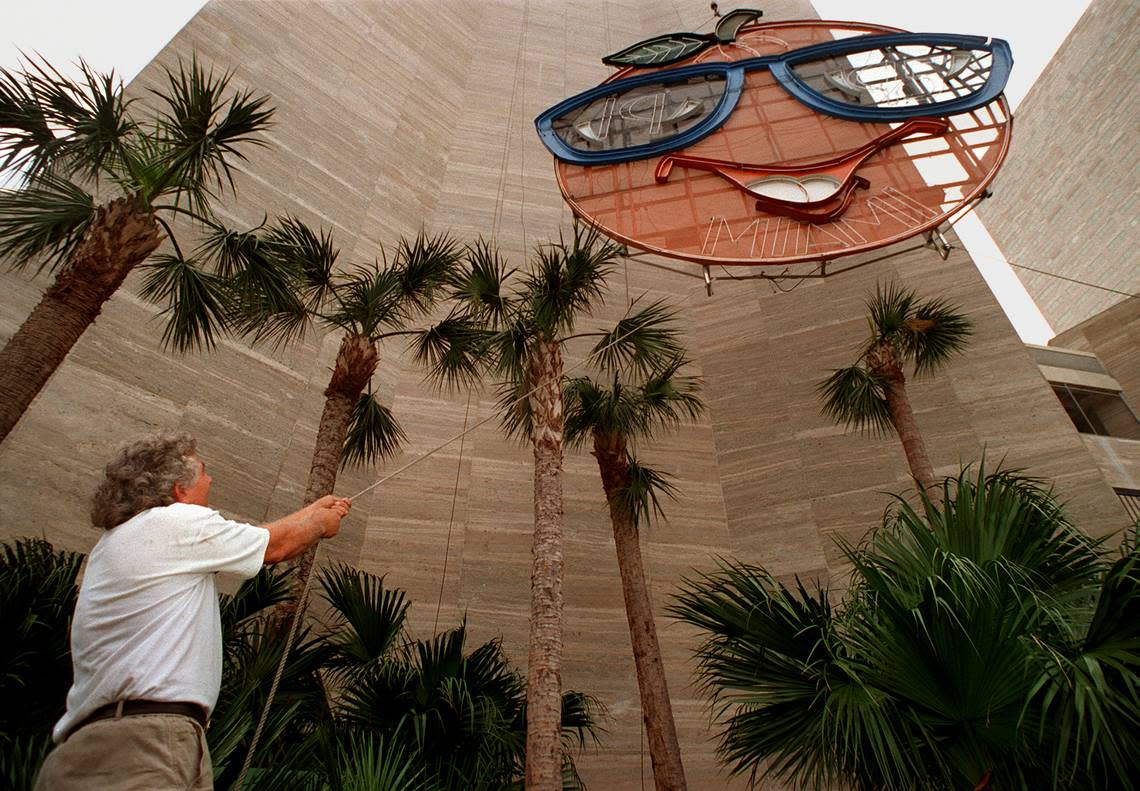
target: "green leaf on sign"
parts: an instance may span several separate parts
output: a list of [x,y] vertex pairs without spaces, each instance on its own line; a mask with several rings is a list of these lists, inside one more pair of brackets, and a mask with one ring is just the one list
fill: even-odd
[[714,40],[712,36],[690,33],[672,33],[644,40],[621,51],[603,58],[603,63],[616,66],[665,66],[673,64],[692,56],[709,46]]
[[722,43],[730,43],[734,41],[740,28],[762,16],[762,11],[750,9],[737,9],[720,18],[717,23],[715,31],[715,38]]

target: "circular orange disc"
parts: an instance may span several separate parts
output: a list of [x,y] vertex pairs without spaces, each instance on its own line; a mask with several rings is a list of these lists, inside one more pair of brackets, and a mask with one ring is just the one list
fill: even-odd
[[[853,190],[847,208],[833,220],[808,222],[758,208],[756,197],[711,171],[675,166],[664,182],[655,178],[661,156],[615,164],[583,166],[556,160],[557,183],[576,216],[630,247],[703,264],[736,265],[783,265],[813,262],[880,248],[922,233],[938,225],[981,195],[1003,161],[1009,144],[1011,121],[1004,95],[987,105],[949,118],[945,133],[917,135],[878,149],[858,165],[855,175],[867,181],[865,188]],[[885,136],[901,124],[854,122],[817,113],[788,94],[766,69],[747,72],[739,103],[721,128],[696,143],[669,155],[778,167],[796,166],[806,173]],[[734,43],[711,47],[688,63],[737,60],[778,53],[837,38],[870,33],[898,32],[893,28],[845,22],[792,21],[744,27]],[[803,190],[795,178],[775,180],[767,186],[775,190]],[[629,69],[616,73],[612,79],[655,70]]]

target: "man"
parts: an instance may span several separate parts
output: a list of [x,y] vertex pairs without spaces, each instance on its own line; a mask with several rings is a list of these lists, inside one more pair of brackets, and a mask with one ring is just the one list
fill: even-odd
[[351,502],[330,496],[261,528],[228,520],[207,505],[212,480],[189,435],[150,436],[122,448],[107,466],[93,499],[92,522],[105,531],[89,555],[70,634],[75,679],[67,697],[67,710],[52,732],[57,746],[47,759],[37,780],[36,791],[212,789],[212,771],[204,729],[218,697],[222,668],[221,627],[215,573],[228,571],[244,579],[254,577],[262,566],[296,557],[322,538],[335,536]]

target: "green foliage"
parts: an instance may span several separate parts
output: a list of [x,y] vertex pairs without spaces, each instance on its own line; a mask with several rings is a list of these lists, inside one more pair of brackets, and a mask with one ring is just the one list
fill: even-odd
[[885,393],[886,384],[880,374],[859,365],[834,370],[816,389],[821,397],[823,413],[834,421],[873,435],[886,435],[893,431]]
[[[112,74],[98,75],[81,61],[81,77],[73,82],[44,61],[27,60],[22,71],[0,70],[0,167],[16,169],[23,181],[17,189],[0,190],[0,258],[15,269],[31,266],[54,269],[71,263],[71,276],[82,278],[89,273],[74,256],[83,237],[107,215],[99,211],[93,193],[105,204],[124,198],[132,204],[138,217],[157,224],[167,235],[172,250],[150,258],[142,295],[165,306],[163,344],[183,352],[212,348],[216,332],[226,330],[227,290],[248,291],[255,287],[270,294],[280,280],[279,272],[239,268],[229,271],[223,263],[211,272],[212,244],[218,235],[212,204],[225,193],[234,191],[234,169],[249,147],[265,145],[259,134],[269,127],[273,111],[266,97],[230,89],[231,73],[217,74],[194,59],[166,72],[166,86],[154,92],[153,110],[146,115],[123,96],[122,83]],[[174,216],[186,216],[200,228],[212,229],[194,255],[185,256],[168,220]]]
[[662,496],[676,501],[678,490],[670,481],[673,476],[644,464],[631,454],[627,454],[627,484],[617,493],[623,508],[632,514],[635,527],[647,522],[652,515],[660,519],[664,518],[664,513],[661,503]]
[[[448,283],[452,309],[446,317],[418,334],[413,350],[417,361],[426,367],[428,379],[440,387],[475,386],[484,376],[496,380],[501,427],[508,435],[529,439],[532,424],[531,405],[526,397],[539,388],[527,364],[540,344],[552,342],[560,346],[572,338],[578,320],[596,310],[603,303],[606,277],[612,272],[622,248],[602,239],[597,231],[575,224],[571,238],[536,246],[531,267],[510,287],[508,281],[514,273],[484,240],[466,249],[462,265]],[[639,372],[642,376],[665,369],[682,354],[673,312],[663,302],[655,302],[625,316],[611,329],[583,334],[599,337],[590,356],[591,363],[608,373]]]
[[349,427],[341,454],[341,468],[351,465],[362,465],[375,464],[396,454],[406,435],[389,409],[378,402],[370,390],[361,395],[351,414]]
[[36,181],[35,185],[19,190],[0,190],[0,258],[8,262],[12,268],[19,269],[38,259],[40,270],[45,266],[55,266],[67,259],[79,244],[97,213],[93,197],[81,187],[67,180],[45,174]]
[[735,772],[778,777],[803,789],[836,782],[860,789],[973,787],[989,772],[991,788],[1124,788],[1140,769],[1140,700],[1136,680],[1140,657],[1138,549],[1135,534],[1125,541],[1117,557],[1074,527],[1049,492],[1036,481],[1005,472],[987,474],[981,469],[947,480],[937,501],[922,491],[918,509],[901,499],[866,543],[842,547],[854,570],[851,586],[833,611],[827,590],[810,593],[800,584],[792,591],[760,568],[726,562],[716,571],[687,581],[670,611],[707,635],[698,653],[701,678],[724,725],[719,751]]
[[71,682],[70,643],[70,623],[78,592],[77,579],[83,555],[56,550],[46,541],[30,538],[3,545],[0,551],[0,628],[5,639],[0,642],[0,696],[6,703],[0,710],[0,786],[12,789],[30,789],[39,766],[50,747],[50,731],[65,709],[67,691]]
[[169,305],[163,312],[167,319],[162,336],[163,345],[181,352],[212,349],[215,342],[215,332],[224,330],[226,323],[226,282],[205,269],[195,259],[186,259],[176,254],[157,254],[139,268],[145,273],[141,294],[144,298]]
[[916,374],[932,371],[947,363],[954,355],[963,352],[968,337],[972,334],[972,323],[960,313],[960,309],[943,299],[919,300],[915,292],[892,282],[885,286],[877,285],[875,296],[867,302],[869,335],[864,347],[863,357],[881,344],[889,344],[902,361],[913,361]]
[[887,369],[896,364],[913,363],[915,375],[933,372],[948,363],[955,355],[963,352],[972,330],[972,324],[957,307],[942,299],[920,300],[914,291],[893,283],[877,285],[875,295],[867,301],[869,335],[860,348],[857,362],[851,366],[835,370],[817,386],[824,414],[835,421],[871,434],[886,434],[894,431],[887,405]]
[[[122,84],[113,74],[99,75],[81,62],[82,78],[71,81],[45,62],[28,61],[22,71],[0,70],[0,165],[20,171],[25,185],[5,196],[0,217],[0,255],[11,258],[11,265],[21,267],[35,261],[55,267],[63,262],[92,219],[94,201],[83,185],[106,180],[118,186],[121,195],[136,199],[149,209],[183,211],[207,223],[212,217],[211,202],[227,189],[233,190],[233,168],[249,146],[265,145],[259,134],[268,127],[274,110],[267,106],[267,97],[229,91],[230,74],[216,75],[194,59],[166,72],[166,89],[154,92],[158,110],[145,120],[132,115],[132,102],[122,97]],[[164,196],[173,200],[173,207],[158,204]]]
[[[409,604],[403,591],[385,587],[381,578],[341,565],[321,572],[321,594],[329,607],[323,625],[297,635],[242,791],[374,789],[433,791],[515,788],[521,781],[525,735],[525,681],[494,640],[467,651],[465,624],[426,640],[413,640],[404,629]],[[0,622],[12,637],[0,653],[2,690],[13,704],[0,718],[0,782],[4,788],[29,789],[50,747],[50,729],[62,713],[71,678],[68,633],[81,555],[56,551],[45,542],[27,538],[3,547],[0,559]],[[272,607],[290,596],[287,576],[267,567],[231,596],[221,596],[224,665],[221,692],[207,734],[218,790],[233,789],[283,650],[288,630],[273,619]],[[565,788],[581,787],[571,757],[595,737],[601,706],[590,696],[568,691],[563,698]]]

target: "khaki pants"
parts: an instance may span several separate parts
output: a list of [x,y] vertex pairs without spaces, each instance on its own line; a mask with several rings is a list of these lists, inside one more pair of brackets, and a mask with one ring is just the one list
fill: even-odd
[[203,728],[191,718],[175,714],[147,714],[100,720],[79,729],[48,755],[37,779],[35,791],[186,791],[211,791],[213,787],[211,764]]

